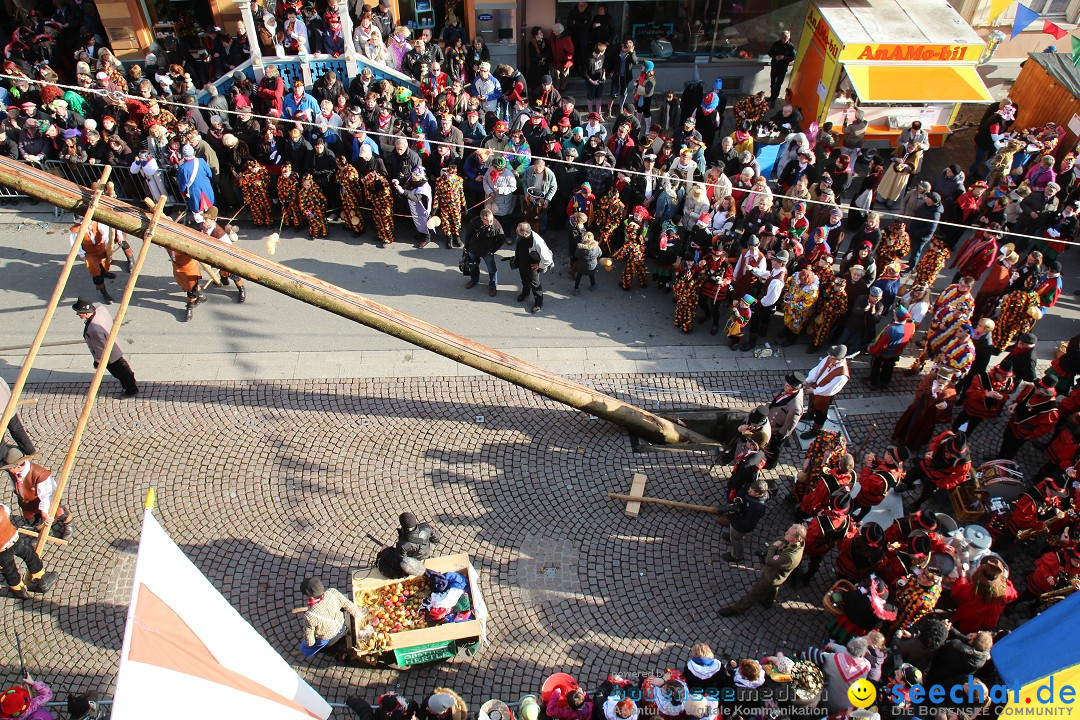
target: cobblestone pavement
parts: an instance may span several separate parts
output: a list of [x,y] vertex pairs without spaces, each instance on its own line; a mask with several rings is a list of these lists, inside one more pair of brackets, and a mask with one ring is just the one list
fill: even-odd
[[[803,648],[823,637],[824,617],[817,605],[829,581],[824,571],[808,590],[783,589],[778,608],[722,619],[716,610],[736,598],[755,576],[751,566],[729,566],[719,558],[727,550],[712,519],[672,509],[646,506],[634,520],[604,493],[627,491],[634,471],[648,475],[647,495],[709,504],[718,502],[723,468],[707,476],[708,456],[668,453],[635,454],[621,429],[491,378],[395,379],[391,380],[275,381],[197,385],[148,383],[134,402],[103,394],[95,411],[67,497],[76,517],[73,543],[48,550],[47,563],[61,572],[61,582],[47,597],[21,604],[10,601],[3,661],[15,667],[13,631],[19,632],[29,668],[60,689],[111,692],[130,589],[144,493],[156,486],[161,524],[234,606],[330,700],[340,701],[350,692],[399,687],[413,697],[442,684],[458,689],[473,707],[494,695],[510,701],[532,690],[553,670],[573,671],[591,688],[610,671],[648,671],[683,662],[691,643],[702,639],[731,654]],[[377,546],[366,535],[389,539],[403,510],[411,510],[445,530],[441,552],[469,552],[480,571],[492,616],[489,642],[476,657],[402,672],[336,667],[321,658],[304,664],[295,653],[300,627],[288,611],[299,603],[298,581],[311,573],[344,590],[350,570],[371,563]],[[594,376],[587,381],[654,408],[755,404],[781,383],[782,371],[755,373],[707,373],[691,376]],[[28,395],[41,399],[22,413],[50,468],[58,469],[83,399],[81,383],[30,386]],[[789,506],[776,498],[753,544],[778,538],[789,521]],[[874,419],[883,426],[869,447],[879,450],[895,417],[871,409],[849,418],[857,439]],[[976,456],[983,459],[995,450],[999,429],[988,424],[979,429]],[[796,455],[789,449],[773,478],[790,476]],[[911,396],[913,378],[896,379],[893,398]],[[861,366],[852,387],[866,374]]]

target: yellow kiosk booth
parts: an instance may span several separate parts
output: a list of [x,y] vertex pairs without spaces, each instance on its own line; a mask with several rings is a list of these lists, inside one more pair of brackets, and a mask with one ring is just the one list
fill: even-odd
[[856,108],[864,111],[868,126],[865,138],[868,144],[895,144],[896,137],[916,119],[929,134],[931,146],[940,146],[951,131],[949,127],[961,103],[989,103],[993,100],[975,68],[986,44],[945,0],[811,0],[790,82],[794,104],[801,110],[805,123],[831,121],[838,132],[846,119],[853,120]]

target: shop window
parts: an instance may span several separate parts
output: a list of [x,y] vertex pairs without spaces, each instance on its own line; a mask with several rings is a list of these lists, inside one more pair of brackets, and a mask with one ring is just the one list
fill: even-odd
[[[792,30],[795,44],[806,10],[806,0],[642,0],[627,0],[621,3],[607,3],[607,13],[612,16],[616,37],[633,39],[638,55],[655,60],[692,61],[701,56],[715,61],[730,58],[761,58],[777,38],[780,27]],[[559,0],[558,16],[561,22],[575,1]]]

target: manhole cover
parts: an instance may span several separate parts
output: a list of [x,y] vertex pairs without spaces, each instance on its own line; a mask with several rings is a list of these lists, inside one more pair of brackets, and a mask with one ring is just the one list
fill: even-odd
[[544,577],[551,579],[557,577],[558,568],[554,566],[545,566],[542,570]]

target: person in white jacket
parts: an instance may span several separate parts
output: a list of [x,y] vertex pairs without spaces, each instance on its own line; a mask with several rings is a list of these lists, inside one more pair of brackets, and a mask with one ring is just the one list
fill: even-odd
[[140,175],[145,179],[151,199],[156,202],[162,195],[166,195],[166,186],[160,175],[158,164],[148,150],[142,150],[136,156],[129,169],[133,175]]
[[827,356],[820,361],[808,374],[806,383],[807,399],[812,426],[809,430],[801,434],[800,438],[807,440],[819,434],[825,422],[828,410],[836,396],[843,390],[850,378],[850,371],[847,359],[847,346],[840,344],[830,348]]
[[540,280],[540,274],[550,269],[554,264],[552,252],[542,237],[535,233],[529,223],[522,222],[516,228],[517,240],[513,260],[522,282],[522,290],[517,298],[518,302],[525,301],[531,292],[535,303],[529,312],[533,314],[540,312],[543,304],[543,292]]
[[494,214],[498,217],[504,217],[509,215],[514,211],[515,203],[515,198],[513,194],[517,189],[517,179],[509,168],[505,157],[497,156],[492,161],[491,169],[484,174],[483,185],[485,195],[490,199]]

